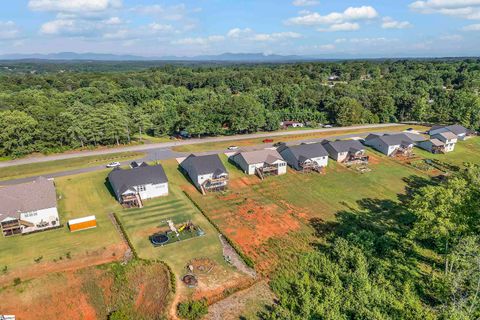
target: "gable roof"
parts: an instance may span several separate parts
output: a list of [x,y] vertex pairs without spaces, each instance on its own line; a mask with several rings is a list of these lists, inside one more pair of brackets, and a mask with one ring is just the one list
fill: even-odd
[[398,133],[400,134],[387,134],[382,136],[378,138],[386,144],[390,146],[395,145],[408,145],[413,144],[413,140],[412,140],[406,135],[402,133]]
[[330,141],[326,140],[321,143],[323,144],[321,145],[328,146],[334,151],[337,153],[350,152],[354,152],[358,151],[365,150],[365,147],[357,140],[342,140]]
[[444,132],[438,133],[432,136],[433,137],[437,136],[441,136],[446,139],[449,140],[453,139],[457,139],[458,138],[457,135],[452,132],[448,131],[446,132]]
[[290,150],[291,152],[297,160],[304,161],[308,159],[328,156],[328,152],[325,149],[321,143],[311,143],[307,144],[302,144],[293,146],[289,146],[284,148],[279,151],[283,153],[283,150]]
[[117,196],[121,194],[135,186],[151,184],[159,184],[168,182],[166,175],[162,166],[160,165],[149,166],[147,165],[143,165],[130,169],[125,169],[117,168],[111,171],[108,176],[108,179],[113,189]]
[[453,133],[457,135],[466,134],[467,134],[469,130],[464,127],[460,125],[450,125],[446,126],[438,125],[437,126],[433,126],[429,131],[430,132],[435,130],[444,128]]
[[382,136],[382,134],[376,133],[371,133],[363,140],[367,141],[377,138],[381,136]]
[[191,154],[179,165],[186,170],[190,167],[194,168],[198,175],[214,173],[215,175],[224,174],[228,173],[225,167],[217,154],[198,156]]
[[435,138],[434,138],[429,141],[433,144],[431,145],[438,146],[444,146],[445,144],[445,143]]
[[278,151],[270,149],[262,149],[264,150],[259,150],[247,152],[241,152],[236,155],[237,156],[241,156],[246,162],[248,164],[266,163],[271,164],[279,160],[284,161],[283,159],[278,152]]
[[24,213],[34,211],[56,207],[57,203],[54,182],[43,177],[40,177],[31,182],[3,187],[0,188],[0,221],[7,217],[20,218],[20,213]]

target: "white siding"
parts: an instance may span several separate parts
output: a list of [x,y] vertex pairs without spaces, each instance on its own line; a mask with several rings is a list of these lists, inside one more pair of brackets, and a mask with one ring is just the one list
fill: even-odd
[[317,162],[318,165],[322,167],[326,167],[328,164],[328,157],[326,156],[322,157],[311,158],[310,160],[316,162]]
[[348,154],[348,152],[341,152],[343,153],[339,153],[335,155],[334,154],[334,159],[338,162],[342,162],[347,158]]
[[[32,232],[34,231],[46,229],[59,226],[60,222],[58,212],[56,207],[49,208],[30,212],[25,213],[21,213],[20,219],[34,224],[36,225],[33,227],[24,227],[22,231],[24,233]],[[40,226],[40,224],[46,223],[48,224],[45,226]]]

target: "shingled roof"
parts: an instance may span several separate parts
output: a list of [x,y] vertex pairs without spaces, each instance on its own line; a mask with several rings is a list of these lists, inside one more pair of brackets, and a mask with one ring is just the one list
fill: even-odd
[[358,151],[365,150],[365,148],[359,141],[355,140],[344,140],[328,141],[326,140],[322,142],[323,146],[327,147],[327,146],[337,153],[350,152],[356,152]]
[[135,186],[151,184],[159,184],[168,182],[166,175],[162,166],[160,165],[150,166],[146,165],[142,165],[131,169],[125,169],[117,168],[111,171],[108,176],[108,179],[115,193],[118,197],[126,191]]
[[438,125],[437,126],[433,126],[429,131],[430,132],[434,130],[440,129],[444,128],[453,133],[456,135],[459,135],[468,133],[469,130],[466,128],[460,125],[450,125],[446,126]]
[[321,143],[309,143],[307,144],[303,144],[292,146],[285,147],[279,150],[281,152],[284,150],[289,149],[297,160],[304,161],[308,159],[317,158],[328,156],[328,152],[325,149]]
[[19,219],[20,218],[20,214],[29,212],[52,208],[57,206],[55,187],[53,181],[47,179],[43,177],[40,177],[31,182],[8,186],[2,187],[0,189],[0,221],[8,217]]
[[278,160],[282,160],[283,162],[283,159],[280,154],[276,150],[268,149],[264,149],[262,150],[258,150],[246,152],[241,152],[234,156],[241,156],[245,160],[247,164],[251,164],[266,163],[271,164]]
[[187,171],[190,166],[195,170],[198,175],[201,175],[213,173],[216,175],[223,174],[227,174],[227,171],[225,167],[217,154],[198,156],[191,154],[179,165]]

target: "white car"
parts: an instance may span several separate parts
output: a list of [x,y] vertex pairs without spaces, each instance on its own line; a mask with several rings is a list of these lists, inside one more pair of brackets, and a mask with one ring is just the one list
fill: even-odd
[[326,125],[322,126],[325,128],[333,128],[333,125],[328,124]]
[[118,162],[114,162],[107,164],[107,166],[105,167],[109,168],[113,168],[120,167],[121,164]]
[[230,146],[226,149],[231,150],[237,150],[240,148],[237,146]]

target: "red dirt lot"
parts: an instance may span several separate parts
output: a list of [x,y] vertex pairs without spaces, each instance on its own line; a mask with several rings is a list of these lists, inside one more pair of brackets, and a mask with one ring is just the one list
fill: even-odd
[[88,255],[80,256],[76,256],[71,259],[65,259],[56,262],[44,261],[37,264],[33,267],[12,271],[5,275],[0,275],[0,285],[11,284],[14,278],[18,277],[24,280],[39,277],[46,274],[64,271],[71,271],[80,269],[95,265],[99,265],[116,261],[122,260],[127,248],[126,244],[122,243],[109,246],[104,249],[89,252]]

